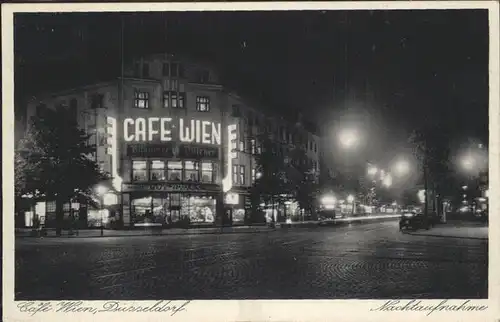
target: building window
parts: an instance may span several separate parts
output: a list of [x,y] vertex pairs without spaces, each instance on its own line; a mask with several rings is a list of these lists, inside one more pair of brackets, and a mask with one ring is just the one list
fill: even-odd
[[164,181],[165,179],[165,162],[163,161],[153,160],[151,166],[150,176],[152,181]]
[[256,143],[255,139],[251,139],[250,142],[250,151],[252,154],[256,154]]
[[256,180],[256,169],[254,168],[252,168],[251,173],[252,182],[253,184]]
[[235,117],[240,117],[241,115],[240,106],[238,105],[232,105],[232,116]]
[[244,165],[240,165],[239,170],[239,184],[244,185],[245,185],[245,167]]
[[317,153],[317,145],[318,144],[314,143],[314,152]]
[[198,182],[199,180],[199,163],[194,161],[185,161],[185,165],[184,170],[185,175],[184,177],[186,181],[194,182]]
[[232,180],[233,184],[237,185],[238,184],[239,170],[239,166],[237,165],[233,165],[232,168]]
[[104,108],[104,95],[102,94],[93,94],[91,98],[91,109],[99,109]]
[[179,65],[178,63],[171,63],[171,70],[170,70],[172,78],[173,77],[178,77],[179,75],[178,71]]
[[149,77],[149,65],[148,63],[144,63],[142,67],[143,77]]
[[210,110],[210,98],[205,96],[197,96],[196,101],[196,105],[197,111],[204,112],[209,112]]
[[139,77],[140,75],[140,65],[139,63],[135,63],[134,66],[134,75],[135,77]]
[[134,107],[144,109],[148,109],[149,107],[149,92],[135,91],[135,94]]
[[207,70],[203,70],[199,72],[198,78],[200,83],[208,83],[210,79],[210,72]]
[[162,74],[164,76],[169,76],[170,74],[170,64],[168,62],[164,62],[166,63],[163,63]]
[[243,138],[240,138],[239,145],[239,151],[241,152],[245,152],[245,142]]
[[170,91],[165,91],[163,95],[164,104],[164,108],[169,108],[170,106],[173,108],[184,108],[185,106],[185,93],[179,93]]
[[182,162],[180,161],[169,161],[167,167],[167,176],[169,181],[181,181],[182,179]]
[[202,162],[201,170],[202,180],[200,180],[204,183],[213,183],[214,176],[214,172],[213,163],[211,162]]
[[147,181],[147,162],[145,161],[132,161],[132,177],[133,181]]

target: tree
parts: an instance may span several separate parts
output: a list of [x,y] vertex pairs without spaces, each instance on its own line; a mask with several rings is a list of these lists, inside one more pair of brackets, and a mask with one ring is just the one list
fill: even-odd
[[252,187],[251,192],[254,197],[254,202],[257,202],[258,196],[267,204],[271,204],[273,216],[272,217],[274,222],[275,204],[283,202],[286,197],[282,196],[285,192],[289,191],[286,170],[285,159],[278,150],[277,144],[266,134],[263,134],[258,136],[260,144],[260,152],[256,156],[256,172],[260,174],[260,175],[255,181]]
[[453,181],[451,177],[449,156],[450,152],[449,146],[450,140],[447,135],[448,131],[436,125],[430,125],[413,132],[409,140],[412,144],[414,149],[414,153],[419,161],[422,168],[422,174],[424,185],[424,189],[427,191],[425,201],[425,211],[427,211],[429,202],[428,197],[429,191],[433,191],[437,195],[446,194],[451,187],[450,184]]
[[90,158],[91,153],[95,151],[95,146],[88,143],[89,136],[82,130],[78,128],[76,117],[73,112],[62,106],[52,109],[40,106],[35,117],[31,121],[31,126],[16,155],[16,181],[16,194],[28,193],[37,198],[42,197],[48,200],[56,200],[56,231],[59,236],[61,232],[63,219],[63,205],[72,198],[77,198],[83,202],[94,203],[92,189],[98,183],[109,178],[107,174],[102,172],[95,161]]
[[290,166],[287,172],[287,177],[291,182],[295,199],[298,203],[300,208],[312,215],[314,214],[314,203],[315,197],[318,191],[318,185],[316,184],[315,175],[312,170],[313,170],[311,165],[304,150],[299,148],[296,148],[290,152]]

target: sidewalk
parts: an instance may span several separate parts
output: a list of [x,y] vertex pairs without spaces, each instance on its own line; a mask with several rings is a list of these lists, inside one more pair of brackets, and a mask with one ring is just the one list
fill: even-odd
[[[316,221],[294,222],[289,224],[285,223],[277,223],[275,229],[267,225],[243,226],[219,227],[193,228],[185,229],[180,228],[158,229],[153,229],[149,228],[143,229],[121,230],[113,230],[105,229],[103,232],[103,237],[145,236],[180,235],[220,234],[237,233],[258,233],[274,231],[278,229],[301,228],[312,228],[322,226],[337,225],[355,223],[363,223],[377,221],[393,220],[398,219],[400,215],[373,214],[369,216],[360,216],[344,218],[339,218],[329,221]],[[59,238],[86,238],[101,237],[101,231],[98,229],[86,229],[75,231],[70,235],[68,230],[64,230]],[[20,238],[39,237],[34,235],[31,228],[24,228],[15,230],[15,236]],[[55,229],[48,229],[45,238],[56,238]]]
[[415,232],[409,232],[408,234],[420,236],[425,236],[455,238],[477,239],[488,240],[488,225],[483,223],[468,222],[458,221],[449,221],[445,224],[440,224],[434,227],[429,230],[419,230]]

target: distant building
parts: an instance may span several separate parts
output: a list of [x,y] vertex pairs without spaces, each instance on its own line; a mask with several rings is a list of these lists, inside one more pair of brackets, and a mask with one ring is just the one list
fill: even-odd
[[[28,103],[25,116],[18,120],[16,135],[21,136],[31,117],[35,116],[37,107],[43,105],[50,107],[64,105],[73,110],[81,128],[91,135],[89,141],[97,146],[93,156],[102,169],[112,175],[114,189],[109,192],[107,209],[110,219],[118,222],[124,227],[174,223],[188,218],[191,224],[210,224],[228,221],[235,223],[242,222],[249,211],[249,190],[256,177],[255,155],[260,152],[258,133],[267,132],[285,151],[300,145],[305,151],[312,167],[318,174],[320,142],[317,136],[307,131],[301,123],[289,122],[256,106],[252,106],[236,94],[230,92],[220,83],[216,70],[207,65],[165,54],[158,54],[139,59],[125,66],[124,75],[117,80],[34,97]],[[81,210],[84,206],[68,202],[64,217],[69,217],[72,211],[78,211],[83,225],[99,225],[100,212],[96,209]],[[38,216],[45,217],[45,222],[49,227],[55,219],[55,202],[43,201]]]

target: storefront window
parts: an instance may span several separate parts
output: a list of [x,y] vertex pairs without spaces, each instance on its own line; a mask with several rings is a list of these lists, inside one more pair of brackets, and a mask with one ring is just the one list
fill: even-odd
[[199,164],[198,162],[190,161],[185,161],[185,169],[184,167],[185,175],[185,180],[187,181],[194,182],[198,182],[199,180]]
[[160,161],[154,160],[151,165],[151,173],[150,173],[152,182],[153,181],[164,181],[165,179],[165,163],[164,161]]
[[211,162],[202,162],[202,180],[200,180],[204,183],[213,183],[214,174],[213,163]]
[[147,165],[146,161],[133,161],[132,164],[132,175],[133,181],[146,181],[147,179]]
[[180,161],[172,161],[168,162],[168,180],[171,181],[181,181],[182,177],[182,162]]
[[189,217],[191,223],[213,223],[215,219],[215,207],[216,201],[210,196],[192,196],[183,198],[185,203],[183,206],[183,211],[185,208],[185,212]]

